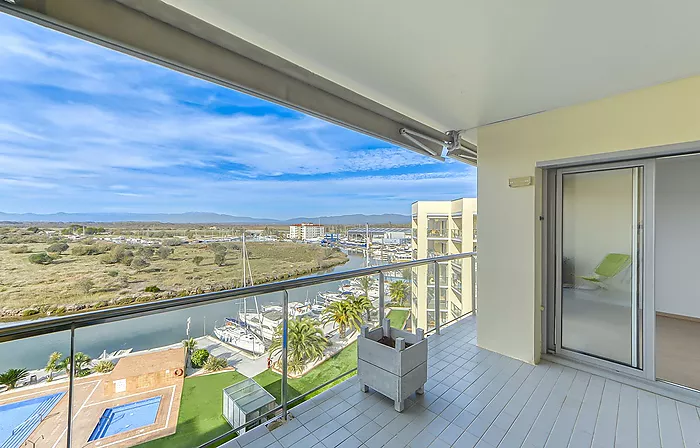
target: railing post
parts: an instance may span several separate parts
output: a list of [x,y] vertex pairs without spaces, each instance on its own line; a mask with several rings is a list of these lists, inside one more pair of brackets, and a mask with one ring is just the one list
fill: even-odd
[[476,304],[476,284],[477,286],[476,277],[476,255],[472,255],[471,260],[471,292],[472,312],[475,317],[477,313]]
[[434,306],[435,318],[435,333],[440,335],[440,283],[439,279],[440,275],[439,268],[439,264],[436,260],[434,263],[434,290],[435,302]]
[[75,358],[75,326],[73,323],[70,330],[70,364],[69,381],[67,423],[66,433],[67,441],[67,447],[71,448],[72,442],[73,411],[74,395]]
[[385,292],[384,287],[385,283],[383,271],[379,271],[379,307],[378,314],[379,326],[383,321],[385,313]]
[[287,289],[283,290],[283,324],[282,347],[282,372],[281,397],[283,409],[283,419],[288,420],[288,383],[287,379],[288,373],[288,320],[289,312],[288,314],[289,296]]

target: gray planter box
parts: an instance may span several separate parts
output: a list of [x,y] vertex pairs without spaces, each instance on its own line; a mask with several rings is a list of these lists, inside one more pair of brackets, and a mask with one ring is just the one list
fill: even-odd
[[[403,412],[405,399],[414,393],[422,394],[424,385],[427,380],[427,356],[428,346],[422,329],[417,329],[415,334],[389,327],[389,319],[384,319],[382,327],[372,330],[365,326],[361,327],[361,333],[357,340],[358,346],[358,361],[357,374],[361,390],[367,393],[369,387],[395,401],[395,409],[399,412]],[[395,340],[395,348],[377,342],[384,336],[389,336]]]

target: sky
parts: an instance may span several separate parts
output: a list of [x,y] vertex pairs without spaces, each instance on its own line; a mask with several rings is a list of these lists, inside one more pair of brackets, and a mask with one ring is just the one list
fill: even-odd
[[439,161],[243,93],[227,89],[0,13],[0,211],[5,213],[108,212],[166,213],[203,212],[281,219],[302,216],[397,213],[410,215],[410,204],[417,200],[444,200],[476,196],[476,169],[453,160]]

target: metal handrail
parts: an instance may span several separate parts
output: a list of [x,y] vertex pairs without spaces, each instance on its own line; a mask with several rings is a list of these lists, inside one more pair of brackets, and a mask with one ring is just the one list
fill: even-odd
[[294,279],[223,291],[124,306],[104,309],[83,313],[12,324],[5,327],[0,327],[0,342],[4,342],[63,331],[145,316],[160,312],[184,309],[225,301],[305,287],[364,276],[377,274],[382,272],[419,266],[436,262],[442,262],[476,256],[475,251],[392,264],[363,268],[341,272]]
[[[353,278],[378,274],[380,278],[379,310],[381,318],[384,314],[384,272],[405,269],[432,263],[437,272],[438,263],[476,257],[476,253],[470,252],[385,265],[283,281],[236,289],[140,304],[117,307],[79,314],[19,323],[0,328],[0,342],[5,342],[70,330],[70,352],[71,366],[69,380],[69,399],[67,433],[68,446],[71,442],[73,425],[73,402],[75,362],[75,330],[79,328],[145,316],[159,312],[183,309],[258,295],[283,292],[283,371],[281,389],[281,404],[255,419],[229,431],[201,445],[205,447],[232,437],[239,430],[278,412],[283,412],[275,418],[287,419],[290,405],[303,399],[309,395],[356,371],[355,367],[293,399],[288,398],[287,351],[287,332],[289,316],[288,311],[288,290]],[[435,302],[436,327],[428,330],[426,334],[433,332],[440,334],[440,308],[442,300]],[[435,292],[439,291],[440,278],[438,275],[434,287]],[[451,323],[454,319],[443,324]]]

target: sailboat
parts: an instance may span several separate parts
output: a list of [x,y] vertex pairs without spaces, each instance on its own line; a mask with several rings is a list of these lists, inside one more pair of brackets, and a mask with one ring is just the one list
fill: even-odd
[[[214,335],[220,340],[243,350],[259,355],[265,353],[266,349],[265,345],[263,341],[256,330],[256,327],[250,324],[246,321],[247,311],[247,298],[244,298],[239,304],[239,319],[230,318],[226,318],[225,325],[214,329]],[[252,272],[247,254],[245,238],[245,233],[244,231],[242,248],[243,256],[243,270],[242,287],[250,286],[247,283],[247,276],[249,277],[251,286],[253,284],[252,277]],[[258,308],[257,297],[254,297],[256,308]]]

